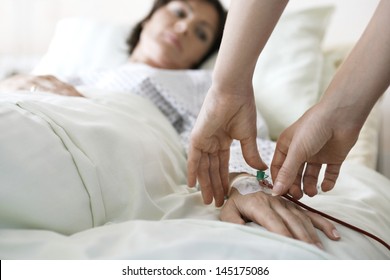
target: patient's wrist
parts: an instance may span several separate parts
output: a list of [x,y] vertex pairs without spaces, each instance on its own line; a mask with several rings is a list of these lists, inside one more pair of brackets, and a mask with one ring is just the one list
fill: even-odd
[[232,180],[230,185],[232,189],[236,189],[241,195],[245,195],[255,193],[260,191],[271,195],[272,194],[272,190],[266,186],[261,185],[257,179],[257,178],[251,175],[247,174],[242,174],[237,176]]

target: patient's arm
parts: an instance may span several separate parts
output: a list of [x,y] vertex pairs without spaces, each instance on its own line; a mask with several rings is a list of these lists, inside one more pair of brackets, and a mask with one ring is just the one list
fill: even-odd
[[335,227],[331,222],[319,215],[305,210],[284,198],[279,196],[273,196],[260,191],[248,194],[242,195],[236,188],[232,187],[230,191],[229,197],[222,209],[220,215],[220,220],[240,224],[244,224],[251,221],[263,226],[269,231],[310,243],[322,248],[322,244],[315,229],[317,228],[324,232],[330,239],[338,241],[339,237]]
[[61,95],[70,96],[84,96],[79,92],[71,85],[61,81],[57,78],[53,76],[49,75],[36,76],[32,75],[20,74],[22,75],[15,75],[0,82],[0,90],[27,90],[33,92],[33,91],[48,92]]

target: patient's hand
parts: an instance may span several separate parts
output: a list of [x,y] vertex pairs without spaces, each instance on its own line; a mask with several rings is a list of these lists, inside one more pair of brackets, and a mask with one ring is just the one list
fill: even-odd
[[0,82],[0,90],[27,90],[31,92],[39,91],[40,92],[49,92],[55,94],[69,96],[84,96],[76,90],[72,85],[65,83],[53,76],[49,75],[36,76],[32,75],[20,74],[22,75],[16,75],[6,79]]
[[250,194],[242,195],[234,188],[232,188],[229,198],[221,210],[220,219],[227,222],[242,224],[251,221],[263,226],[269,231],[300,240],[317,246],[323,248],[322,244],[315,229],[317,228],[324,232],[331,240],[338,240],[340,236],[334,234],[335,227],[330,221],[315,213],[303,209],[284,198],[279,196],[272,196],[261,191]]

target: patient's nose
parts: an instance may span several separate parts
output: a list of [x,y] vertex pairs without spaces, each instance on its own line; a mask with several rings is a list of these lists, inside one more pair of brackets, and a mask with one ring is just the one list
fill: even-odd
[[178,33],[186,33],[188,31],[190,23],[188,21],[184,20],[180,20],[176,22],[174,26],[174,31]]

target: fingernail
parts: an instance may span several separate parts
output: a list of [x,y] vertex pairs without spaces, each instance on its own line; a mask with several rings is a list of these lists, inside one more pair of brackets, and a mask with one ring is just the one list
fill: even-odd
[[333,231],[332,229],[332,233],[334,237],[338,239],[339,238],[341,237],[339,233],[335,228]]
[[272,196],[277,196],[281,194],[282,190],[283,187],[281,183],[277,182],[276,182],[272,190]]

